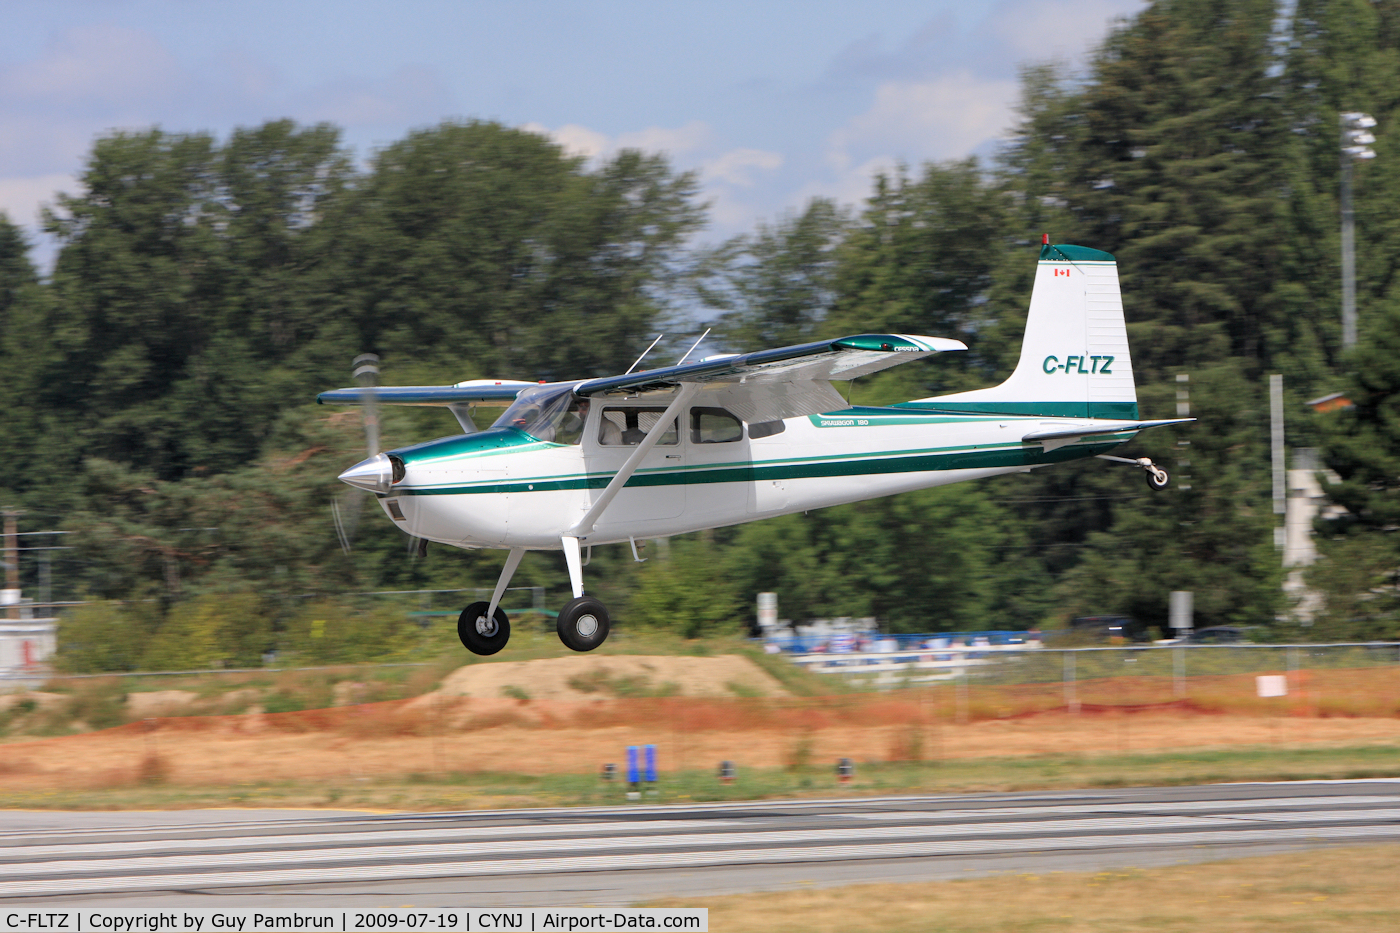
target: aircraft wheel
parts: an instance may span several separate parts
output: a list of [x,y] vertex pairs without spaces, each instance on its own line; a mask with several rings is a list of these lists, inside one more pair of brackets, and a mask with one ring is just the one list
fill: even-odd
[[476,602],[466,607],[459,617],[458,628],[459,639],[468,650],[477,655],[493,655],[506,646],[511,632],[507,614],[498,606],[492,619],[486,618],[489,602]]
[[557,617],[557,632],[562,643],[572,650],[580,652],[592,651],[606,640],[610,630],[610,618],[604,605],[596,598],[584,596],[573,599],[564,606]]
[[1146,470],[1146,481],[1150,488],[1157,491],[1167,488],[1169,481],[1169,476],[1166,471],[1156,467]]

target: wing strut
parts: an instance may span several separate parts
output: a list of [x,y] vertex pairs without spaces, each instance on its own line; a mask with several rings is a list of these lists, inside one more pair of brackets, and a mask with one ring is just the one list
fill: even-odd
[[508,586],[525,553],[525,549],[513,548],[509,552],[491,599],[485,618],[494,620],[496,610],[504,593]]
[[653,449],[673,420],[678,419],[680,412],[699,390],[701,384],[688,382],[681,384],[677,395],[660,418],[614,476],[585,515],[561,536],[572,587],[576,598],[584,594],[582,583],[581,541],[593,532],[597,521],[618,493],[626,484],[647,454]]

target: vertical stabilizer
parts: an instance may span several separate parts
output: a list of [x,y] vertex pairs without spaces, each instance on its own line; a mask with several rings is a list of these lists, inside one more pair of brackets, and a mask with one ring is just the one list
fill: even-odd
[[1047,244],[1042,247],[1030,303],[1020,360],[1013,374],[1000,386],[906,403],[939,410],[1085,418],[1138,419],[1136,396],[1115,259],[1111,254],[1085,247]]

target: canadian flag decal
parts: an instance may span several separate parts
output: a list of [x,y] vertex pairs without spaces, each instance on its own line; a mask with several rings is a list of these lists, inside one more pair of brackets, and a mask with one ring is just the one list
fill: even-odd
[[1069,278],[1070,273],[1070,269],[1052,269],[1053,275],[1057,277],[1062,275]]

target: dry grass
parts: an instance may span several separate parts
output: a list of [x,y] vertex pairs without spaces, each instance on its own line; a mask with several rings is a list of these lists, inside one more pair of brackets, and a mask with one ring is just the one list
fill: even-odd
[[1189,933],[1313,933],[1400,930],[1400,889],[1392,879],[1400,857],[1400,846],[1368,846],[1332,849],[1156,869],[1077,873],[1021,874],[944,882],[874,885],[656,902],[655,906],[707,907],[711,929],[735,933],[828,933],[916,933],[1001,933],[1005,931],[1072,931],[1076,933],[1154,931]]
[[[835,787],[829,772],[837,758],[850,757],[861,767],[853,790],[1004,790],[1076,786],[1398,775],[1400,668],[1317,670],[1295,677],[1296,692],[1285,701],[1257,700],[1252,675],[1203,675],[1190,680],[1186,699],[1172,699],[1170,679],[1121,675],[1078,682],[1079,715],[1068,712],[1061,683],[1019,684],[780,697],[616,696],[618,671],[579,683],[597,690],[569,690],[580,699],[526,699],[434,693],[337,707],[220,715],[152,717],[122,726],[44,739],[9,735],[0,769],[0,804],[31,805],[42,794],[57,794],[69,805],[84,792],[116,802],[138,792],[214,803],[221,792],[234,800],[252,781],[281,788],[256,794],[271,805],[331,787],[366,804],[413,807],[473,805],[497,791],[420,789],[452,775],[510,775],[508,794],[546,802],[585,801],[597,788],[587,783],[604,762],[622,761],[627,745],[656,744],[663,775],[709,774],[720,760],[734,761],[743,777],[732,791],[737,798],[816,793]],[[83,692],[12,704],[10,715],[37,721],[72,706],[91,726],[125,708],[119,684],[101,679],[82,683]],[[367,693],[365,671],[239,682],[221,698],[257,688],[293,699]],[[436,685],[427,669],[399,669],[374,690],[406,693]],[[676,800],[711,788],[683,777],[670,791]],[[547,660],[562,684],[585,674]],[[142,760],[154,751],[161,758],[158,769]],[[633,655],[631,664],[655,664],[654,659]]]

